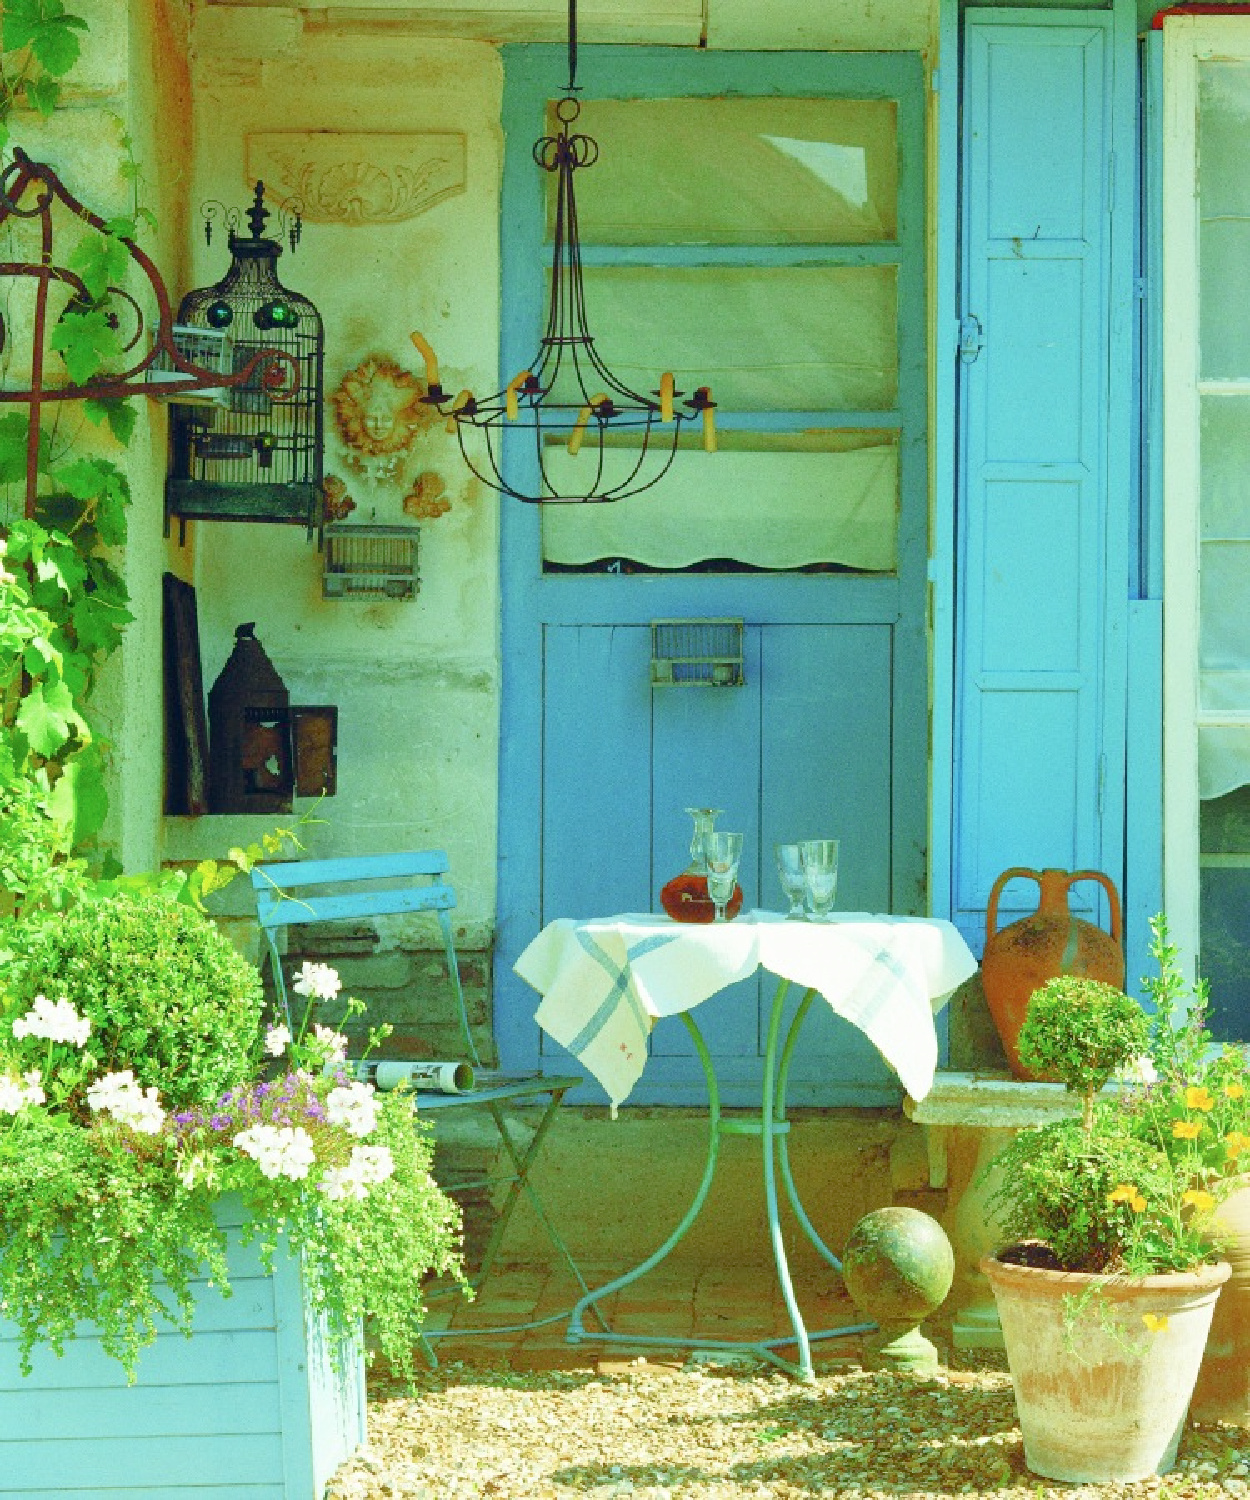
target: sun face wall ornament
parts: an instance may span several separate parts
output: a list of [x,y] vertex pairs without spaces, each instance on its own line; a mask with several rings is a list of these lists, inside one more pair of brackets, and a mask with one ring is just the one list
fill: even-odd
[[[466,465],[489,487],[529,503],[614,501],[644,491],[659,481],[671,466],[683,424],[698,418],[702,423],[704,449],[715,451],[714,405],[709,387],[700,385],[687,400],[675,387],[672,373],[661,374],[655,391],[638,393],[614,375],[599,354],[587,322],[574,185],[575,172],[595,164],[599,148],[593,138],[572,129],[581,110],[576,97],[576,0],[569,0],[568,83],[555,108],[559,133],[538,139],[532,151],[537,166],[556,176],[552,263],[546,327],[536,356],[500,390],[480,400],[468,389],[453,397],[440,386],[436,354],[420,332],[411,339],[425,361],[427,392],[422,401],[437,409],[457,435]],[[502,470],[503,432],[527,435],[532,446],[530,478],[537,478],[532,488],[525,488],[516,469]]]
[[331,397],[337,433],[347,451],[347,462],[378,481],[396,476],[420,433],[432,425],[437,418],[424,401],[425,383],[387,356],[372,354],[345,375]]

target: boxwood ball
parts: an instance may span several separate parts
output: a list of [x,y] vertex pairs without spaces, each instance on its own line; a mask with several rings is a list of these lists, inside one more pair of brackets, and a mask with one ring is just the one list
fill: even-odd
[[940,1306],[950,1291],[956,1264],[949,1239],[935,1218],[909,1207],[889,1207],[870,1212],[854,1226],[843,1253],[843,1276],[848,1293],[864,1316],[881,1325],[918,1324]]

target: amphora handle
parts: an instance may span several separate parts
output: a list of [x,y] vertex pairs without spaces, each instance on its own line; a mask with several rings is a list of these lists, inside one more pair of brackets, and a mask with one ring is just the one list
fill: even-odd
[[1000,894],[1007,883],[1014,878],[1033,879],[1042,890],[1044,876],[1058,876],[1066,894],[1072,884],[1087,879],[1098,881],[1103,887],[1108,897],[1111,922],[1111,936],[1118,945],[1122,942],[1122,915],[1118,893],[1112,881],[1102,872],[1095,870],[1082,870],[1068,874],[1060,870],[1039,871],[1023,867],[1013,867],[1003,872],[994,883],[987,908],[987,941],[997,931],[997,911]]

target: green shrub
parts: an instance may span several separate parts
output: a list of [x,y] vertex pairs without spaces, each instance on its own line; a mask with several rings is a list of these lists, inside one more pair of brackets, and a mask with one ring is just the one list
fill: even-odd
[[254,1076],[261,1047],[262,988],[258,971],[241,957],[213,923],[190,907],[159,898],[119,894],[79,905],[63,916],[9,933],[17,948],[9,984],[11,1015],[21,1015],[38,994],[56,1002],[65,997],[91,1022],[91,1035],[83,1056],[93,1058],[100,1074],[131,1069],[139,1085],[159,1087],[171,1109],[210,1104]]

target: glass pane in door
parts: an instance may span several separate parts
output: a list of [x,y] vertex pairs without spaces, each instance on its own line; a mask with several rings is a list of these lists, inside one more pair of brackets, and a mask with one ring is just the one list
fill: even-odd
[[1198,141],[1200,391],[1201,395],[1199,528],[1198,757],[1200,808],[1200,970],[1211,984],[1213,1029],[1225,1039],[1245,1034],[1250,1017],[1250,551],[1250,304],[1244,294],[1250,245],[1250,64],[1223,60],[1200,64]]

